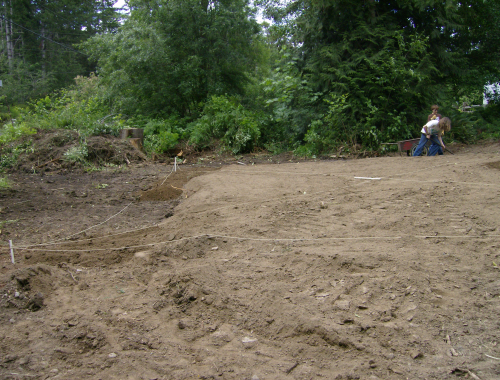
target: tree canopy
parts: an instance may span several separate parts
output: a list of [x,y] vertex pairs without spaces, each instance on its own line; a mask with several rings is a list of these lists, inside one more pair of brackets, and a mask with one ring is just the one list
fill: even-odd
[[458,100],[454,93],[481,90],[488,79],[498,82],[499,74],[498,56],[500,45],[496,44],[499,33],[499,1],[450,1],[407,0],[395,1],[357,0],[298,0],[288,2],[284,7],[281,2],[265,1],[260,3],[267,6],[268,16],[273,17],[281,27],[294,32],[287,37],[296,57],[296,65],[310,92],[319,94],[315,109],[325,117],[313,124],[307,119],[298,120],[296,130],[303,133],[309,128],[311,135],[330,135],[331,139],[351,138],[361,143],[375,145],[381,141],[411,136],[413,131],[407,126],[421,123],[422,117],[432,103],[444,103],[449,106]]
[[118,25],[119,16],[114,9],[112,0],[4,0],[0,5],[0,77],[3,82],[3,91],[8,103],[22,102],[29,98],[48,93],[54,89],[71,84],[77,75],[88,75],[96,68],[87,60],[87,55],[77,48],[76,45],[99,33],[107,33],[115,30]]
[[130,4],[131,16],[116,33],[96,36],[86,43],[87,50],[98,63],[101,75],[110,88],[110,95],[124,112],[131,112],[159,114],[176,113],[187,116],[211,95],[242,95],[250,74],[255,68],[256,52],[253,46],[261,28],[254,18],[254,11],[247,0],[200,1],[196,0],[159,0],[155,1],[133,0]]
[[[94,89],[86,101],[81,97],[46,98],[33,108],[46,110],[49,103],[54,112],[60,112],[61,125],[84,125],[87,131],[101,130],[97,120],[108,115],[121,115],[119,123],[144,127],[152,145],[165,152],[182,139],[200,149],[220,145],[236,153],[263,147],[270,150],[293,149],[299,154],[312,155],[352,146],[362,146],[366,149],[380,149],[381,143],[417,137],[432,104],[439,104],[441,113],[452,118],[451,137],[466,141],[486,131],[492,136],[500,136],[499,103],[497,98],[489,107],[470,114],[461,112],[461,103],[481,103],[485,85],[500,82],[500,0],[390,0],[128,0],[130,14],[120,19],[109,0],[5,0],[1,9],[0,77],[6,84],[0,91],[12,103],[48,94],[51,90],[63,87],[78,74],[97,73],[86,82],[80,77],[77,85]],[[256,17],[258,10],[262,11],[267,21],[258,24]],[[73,123],[70,110],[78,109],[79,121]],[[63,101],[69,102],[63,113]]]

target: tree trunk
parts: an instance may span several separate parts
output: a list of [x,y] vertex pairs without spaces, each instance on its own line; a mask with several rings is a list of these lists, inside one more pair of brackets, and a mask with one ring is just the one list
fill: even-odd
[[[8,18],[5,20],[6,30],[6,36],[7,52],[8,64],[10,73],[12,73],[13,62],[14,54],[13,40],[12,25]],[[12,3],[6,2],[6,13],[5,11],[6,16],[9,16],[9,12],[8,11],[10,6],[10,17],[12,17],[13,10],[12,7]]]
[[42,71],[42,78],[45,78],[46,72],[46,59],[45,40],[45,30],[44,25],[42,22],[41,30],[41,34],[42,38],[41,43],[41,47],[42,67],[41,65]]

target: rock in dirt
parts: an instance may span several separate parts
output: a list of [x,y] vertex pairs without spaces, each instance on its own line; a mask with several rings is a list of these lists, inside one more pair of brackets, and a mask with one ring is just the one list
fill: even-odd
[[257,344],[258,343],[258,339],[249,337],[244,337],[242,340],[243,345],[245,349],[249,349],[255,347]]

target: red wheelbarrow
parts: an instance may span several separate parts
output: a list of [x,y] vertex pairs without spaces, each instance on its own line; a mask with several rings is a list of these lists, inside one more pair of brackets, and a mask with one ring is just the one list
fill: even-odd
[[[418,137],[417,139],[413,139],[401,141],[394,143],[398,145],[398,149],[401,153],[406,150],[408,156],[413,156],[414,152],[419,144],[420,140]],[[428,140],[421,153],[422,157],[423,156],[427,155],[428,151],[428,149],[432,143],[432,139],[434,138],[435,143],[439,144],[439,143],[435,138],[436,137],[432,137],[432,138]],[[454,153],[449,150],[449,149],[442,146],[443,150],[449,152],[447,153],[454,154]]]
[[[415,138],[417,139],[413,139],[401,141],[397,142],[399,152],[407,151],[406,152],[408,156],[413,156],[414,152],[416,149],[420,141],[420,138]],[[422,151],[421,155],[423,156],[427,155],[428,149],[430,146],[432,142],[428,140]]]
[[[408,140],[400,141],[396,143],[384,143],[380,145],[397,145],[399,151],[401,155],[403,153],[402,152],[406,151],[407,155],[412,157],[414,152],[417,147],[420,140],[419,138],[415,139],[412,139]],[[431,141],[429,140],[424,147],[421,154],[422,156],[427,155],[428,149],[431,145]]]

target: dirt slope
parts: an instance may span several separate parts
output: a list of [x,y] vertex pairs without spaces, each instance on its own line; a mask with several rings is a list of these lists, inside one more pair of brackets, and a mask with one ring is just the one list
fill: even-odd
[[[436,157],[391,157],[262,165],[220,165],[220,169],[185,165],[171,175],[172,165],[147,163],[88,174],[11,175],[15,188],[1,193],[2,243],[0,254],[0,379],[393,379],[500,379],[500,229],[500,143],[458,149],[455,155]],[[7,241],[13,241],[16,264],[12,264]]]

